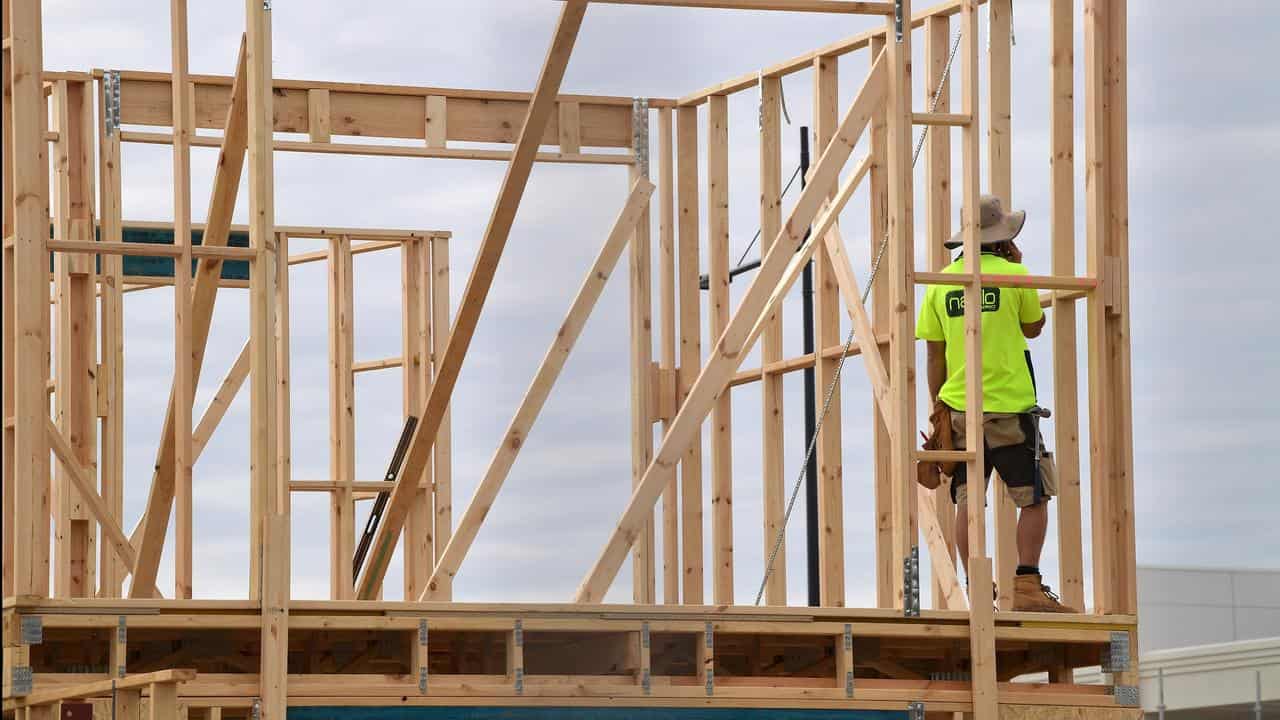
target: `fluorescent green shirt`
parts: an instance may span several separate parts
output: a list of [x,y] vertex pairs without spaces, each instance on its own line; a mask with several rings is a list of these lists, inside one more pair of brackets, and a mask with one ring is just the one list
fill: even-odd
[[[1022,413],[1036,405],[1035,392],[1025,354],[1027,343],[1021,326],[1039,321],[1044,314],[1034,289],[983,288],[982,325],[984,412]],[[920,311],[917,327],[917,337],[923,340],[945,342],[947,378],[939,394],[940,399],[954,410],[965,410],[964,290],[961,286],[932,285],[928,287]],[[988,274],[1028,275],[1026,267],[992,254],[982,254],[981,271]],[[948,273],[964,273],[964,261],[962,257],[944,269]]]

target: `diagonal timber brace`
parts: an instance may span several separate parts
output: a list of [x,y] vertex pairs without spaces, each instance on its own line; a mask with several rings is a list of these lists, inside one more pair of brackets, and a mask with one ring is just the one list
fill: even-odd
[[418,600],[423,601],[446,600],[444,589],[458,571],[465,557],[559,376],[578,338],[636,225],[648,208],[648,201],[655,188],[649,180],[640,176],[636,181],[627,200],[548,350],[459,523]]
[[839,292],[842,297],[854,326],[854,334],[867,371],[876,405],[884,416],[884,422],[892,439],[894,426],[892,417],[893,409],[888,401],[890,389],[889,379],[866,308],[861,298],[859,287],[843,240],[838,227],[833,227],[824,237],[825,251],[830,259]]
[[768,321],[769,316],[815,250],[819,239],[834,225],[840,210],[869,166],[868,160],[841,187],[837,198],[817,222],[807,243],[804,236],[830,191],[839,182],[839,174],[876,108],[880,105],[886,93],[887,65],[883,52],[876,59],[865,82],[842,121],[836,135],[823,152],[812,172],[812,177],[764,259],[759,270],[694,383],[685,402],[671,424],[659,450],[644,473],[608,543],[578,589],[575,599],[578,603],[600,602],[615,578],[627,552],[643,528],[646,517],[663,490],[671,469],[700,430],[704,419]]
[[[125,535],[106,502],[98,492],[96,486],[96,479],[93,474],[81,465],[73,448],[70,443],[51,419],[46,418],[46,433],[51,448],[64,467],[71,482],[80,493],[85,504],[101,527],[106,542],[126,566],[132,566],[136,557],[135,548]],[[160,591],[153,587],[154,597],[161,597]]]
[[211,437],[248,377],[251,345],[247,340],[236,360],[224,378],[193,433],[193,464],[199,459]]
[[[146,597],[155,583],[175,493],[174,448],[173,430],[176,394],[172,388],[146,509],[131,539],[138,552],[132,568],[131,598]],[[248,130],[245,40],[242,36],[232,94],[226,118],[224,139],[218,161],[202,243],[206,246],[226,246],[247,148]],[[208,339],[223,262],[217,258],[202,258],[197,268],[191,304],[191,382],[198,383]]]
[[528,111],[460,304],[450,336],[418,426],[412,438],[401,474],[393,489],[380,527],[371,547],[368,563],[357,583],[356,597],[363,600],[376,598],[416,493],[416,481],[405,478],[419,478],[428,461],[481,313],[527,184],[540,142],[552,112],[587,6],[587,0],[568,0],[562,9],[541,74],[528,106]]

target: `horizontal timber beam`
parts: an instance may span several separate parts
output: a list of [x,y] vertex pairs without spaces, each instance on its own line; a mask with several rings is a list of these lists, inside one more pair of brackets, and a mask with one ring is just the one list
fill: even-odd
[[[813,367],[815,363],[814,354],[809,353],[767,364],[761,367],[740,371],[734,375],[730,381],[728,386],[733,387],[759,381],[763,375],[774,374],[786,374]],[[831,346],[821,351],[820,355],[824,358],[838,358],[843,353],[847,358],[862,355],[862,348],[855,343],[846,352],[844,346]],[[883,346],[888,344],[889,340],[888,335],[881,335],[876,338],[877,345]]]
[[[329,135],[427,140],[427,98],[441,98],[445,107],[444,137],[445,141],[516,143],[532,96],[528,93],[375,84],[273,79],[274,131],[309,134],[312,128],[311,90],[327,91]],[[580,144],[585,147],[631,148],[632,97],[561,95],[551,99],[554,104],[575,103],[578,107]],[[125,126],[172,127],[171,77],[168,73],[121,70],[121,123]],[[229,76],[191,75],[195,129],[222,129],[233,81]],[[556,145],[560,142],[559,112],[553,112],[539,139],[541,144]],[[675,101],[656,98],[649,100],[651,107],[671,107]]]
[[[783,77],[812,68],[816,59],[824,57],[838,57],[870,46],[872,41],[885,35],[885,29],[878,28],[840,40],[804,54],[764,68],[758,71],[742,75],[682,97],[676,103],[681,106],[704,104],[710,96],[736,93],[757,87],[761,77]],[[934,16],[948,17],[960,13],[961,0],[948,0],[935,6],[913,14],[911,24],[912,29],[922,27],[927,19]],[[985,4],[986,0],[979,0],[979,4]]]
[[[290,238],[327,239],[348,236],[355,240],[396,240],[401,242],[414,239],[451,238],[452,232],[444,230],[373,228],[357,228],[322,226],[276,225],[276,232]],[[125,220],[122,225],[125,229],[172,230],[172,223],[160,221]],[[228,225],[231,233],[248,233],[248,225]],[[206,225],[202,223],[194,223],[190,226],[196,231],[205,231]]]
[[[1053,276],[981,274],[981,284],[986,287],[1015,288],[1027,288],[1051,290],[1094,290],[1098,285],[1097,279],[1090,277],[1065,277]],[[916,272],[914,276],[916,284],[927,285],[948,285],[963,286],[971,283],[971,276],[965,274],[941,272]]]
[[[173,669],[141,674],[135,674],[115,679],[79,684],[52,690],[36,692],[26,696],[14,703],[12,707],[34,707],[71,700],[105,695],[109,695],[114,691],[144,688],[156,684],[189,682],[197,677],[197,671],[189,669]],[[5,707],[6,711],[11,709],[10,702],[6,700]]]
[[[511,159],[511,151],[464,148],[428,147],[344,142],[320,142],[275,140],[274,151],[370,156],[506,161]],[[565,153],[539,152],[535,158],[539,162],[630,165],[635,161],[631,153]],[[168,145],[172,143],[172,134],[132,131],[121,131],[122,142]],[[209,136],[193,136],[190,143],[192,147],[218,147],[220,138]]]

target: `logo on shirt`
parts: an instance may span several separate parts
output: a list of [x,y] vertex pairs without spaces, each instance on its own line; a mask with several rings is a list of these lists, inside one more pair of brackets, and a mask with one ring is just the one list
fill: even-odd
[[[943,297],[947,316],[951,318],[959,318],[964,316],[964,292],[961,288],[949,292]],[[983,287],[981,291],[982,301],[982,312],[997,312],[1000,308],[1001,293],[999,288],[989,288]]]

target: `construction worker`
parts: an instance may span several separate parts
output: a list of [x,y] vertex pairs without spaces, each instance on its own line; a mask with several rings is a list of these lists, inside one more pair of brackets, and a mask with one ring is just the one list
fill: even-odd
[[[981,289],[982,306],[983,438],[985,449],[985,484],[989,484],[992,468],[996,469],[1019,510],[1017,533],[1018,568],[1014,582],[1013,605],[1014,611],[1079,612],[1062,604],[1043,581],[1038,567],[1048,525],[1048,499],[1056,494],[1056,476],[1051,455],[1044,451],[1033,410],[1038,411],[1026,340],[1040,336],[1046,320],[1035,289],[985,288]],[[965,449],[965,342],[964,289],[959,286],[934,285],[928,288],[918,318],[917,337],[927,342],[928,384],[936,408],[931,418],[933,435],[926,447]],[[1025,211],[1005,212],[998,197],[982,196],[979,219],[982,273],[1001,275],[1026,275],[1029,271],[1021,264],[1022,254],[1014,241],[1025,223]],[[956,545],[967,572],[968,549],[967,480],[965,463],[952,463],[940,470],[952,473],[951,496],[956,505]],[[966,272],[963,255],[942,271],[949,273]],[[963,233],[958,233],[944,244],[952,250],[963,246]]]

